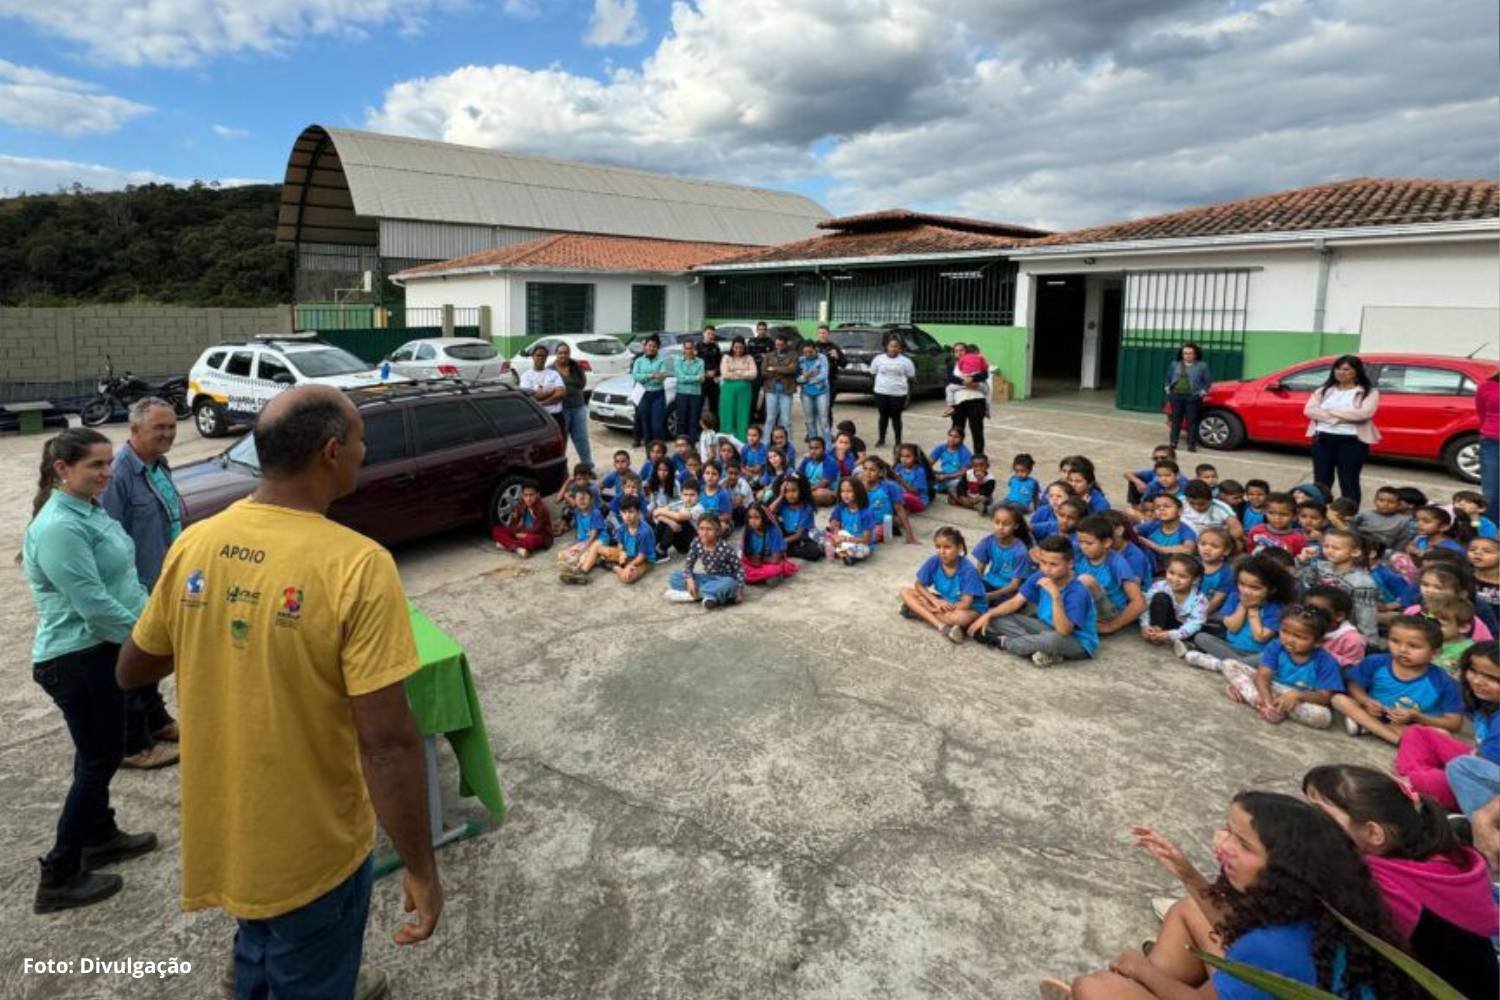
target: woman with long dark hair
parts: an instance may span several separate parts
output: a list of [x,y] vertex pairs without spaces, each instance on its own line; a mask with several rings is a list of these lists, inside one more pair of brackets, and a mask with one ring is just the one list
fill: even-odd
[[1315,482],[1331,485],[1336,476],[1340,493],[1358,505],[1361,499],[1360,476],[1371,446],[1381,439],[1373,420],[1380,402],[1380,393],[1373,385],[1360,358],[1355,355],[1343,355],[1336,359],[1324,384],[1309,397],[1303,413],[1310,419],[1306,433],[1311,440]]
[[[737,336],[732,339],[728,353],[722,356],[720,364],[720,383],[719,423],[724,433],[740,441],[746,440],[750,420],[754,382],[759,374],[755,359],[748,352],[748,346],[744,337]],[[694,429],[679,428],[679,433],[693,433]]]
[[1202,350],[1196,343],[1189,341],[1182,345],[1177,356],[1169,367],[1164,386],[1170,409],[1169,424],[1170,443],[1174,449],[1178,446],[1182,424],[1186,421],[1188,432],[1188,451],[1197,452],[1199,415],[1202,401],[1212,386],[1212,378],[1209,367],[1203,359]]
[[128,533],[97,502],[112,476],[112,447],[108,438],[94,430],[71,427],[48,441],[43,448],[33,514],[23,542],[22,562],[37,609],[38,625],[32,649],[33,677],[61,709],[75,748],[72,782],[59,817],[54,845],[41,860],[41,876],[33,910],[44,913],[90,905],[120,891],[122,878],[92,870],[148,852],[158,845],[155,833],[129,834],[117,828],[110,804],[109,785],[124,756],[127,701],[115,678],[116,656],[148,599],[136,570],[134,545]]
[[1383,901],[1362,858],[1340,827],[1317,807],[1288,795],[1254,791],[1238,794],[1230,805],[1225,826],[1214,837],[1214,854],[1221,868],[1217,880],[1209,882],[1174,843],[1148,827],[1132,828],[1136,841],[1182,882],[1191,895],[1173,906],[1149,955],[1135,950],[1123,952],[1103,971],[1080,977],[1071,986],[1053,978],[1042,982],[1042,995],[1047,998],[1134,1000],[1216,997],[1222,1000],[1248,1000],[1266,995],[1225,972],[1212,970],[1188,950],[1192,947],[1264,969],[1348,998],[1391,1000],[1419,995],[1411,980],[1340,923],[1334,909],[1358,926],[1394,944],[1398,942]]
[[566,342],[560,342],[556,349],[556,355],[553,367],[562,380],[565,392],[562,398],[562,423],[565,436],[572,442],[580,462],[593,465],[588,430],[588,406],[585,394],[587,386],[587,374],[571,359],[571,346]]

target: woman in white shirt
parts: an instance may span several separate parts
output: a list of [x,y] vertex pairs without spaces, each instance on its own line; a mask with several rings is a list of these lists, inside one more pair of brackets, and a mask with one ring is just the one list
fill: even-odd
[[902,353],[900,339],[891,335],[886,341],[884,353],[873,358],[869,368],[874,378],[873,390],[878,412],[878,438],[875,447],[885,447],[888,426],[894,426],[895,445],[902,444],[902,413],[909,399],[911,380],[917,375],[913,362]]
[[560,429],[564,429],[563,403],[566,387],[562,377],[553,369],[546,366],[548,351],[545,345],[536,345],[531,352],[533,367],[519,375],[519,388],[532,395],[536,402],[557,421]]
[[1381,439],[1374,422],[1381,395],[1373,386],[1360,358],[1354,355],[1345,355],[1336,359],[1326,382],[1310,396],[1304,410],[1309,422],[1306,433],[1311,439],[1315,482],[1331,487],[1336,475],[1340,493],[1358,505],[1361,499],[1360,476],[1371,446]]

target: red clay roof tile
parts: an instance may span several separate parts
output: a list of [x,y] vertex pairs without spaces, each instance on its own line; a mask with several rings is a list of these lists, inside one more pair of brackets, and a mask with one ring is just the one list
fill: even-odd
[[745,246],[655,239],[574,234],[559,234],[444,261],[406,269],[395,276],[402,279],[434,275],[469,268],[549,270],[572,270],[592,272],[645,272],[678,273],[687,271],[692,265],[734,255],[746,250]]

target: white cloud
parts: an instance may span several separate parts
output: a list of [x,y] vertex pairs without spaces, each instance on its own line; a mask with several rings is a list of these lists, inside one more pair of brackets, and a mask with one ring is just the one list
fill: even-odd
[[[159,183],[183,186],[193,183],[191,179],[172,177],[150,170],[130,170],[107,165],[56,159],[18,157],[0,153],[0,196],[13,196],[22,193],[49,193],[78,184],[92,190],[116,190],[132,185]],[[268,183],[264,180],[229,177],[210,181],[220,187],[229,187]]]
[[0,121],[10,125],[53,132],[68,136],[113,132],[128,121],[152,110],[149,106],[105,93],[99,88],[86,82],[0,59]]
[[132,0],[128,4],[115,0],[0,0],[0,17],[25,21],[39,31],[78,43],[102,60],[130,65],[185,66],[197,64],[214,55],[244,51],[272,53],[285,52],[306,36],[363,37],[368,30],[393,23],[404,34],[422,30],[428,11],[457,4],[461,0]]
[[917,0],[698,0],[674,4],[668,35],[638,64],[591,78],[554,67],[474,66],[395,84],[367,117],[373,128],[464,143],[766,184],[821,178],[834,211],[859,211],[901,205],[1066,228],[1354,175],[1492,177],[1498,155],[1493,59],[1497,36],[1490,0],[1271,0],[1231,8],[1216,0],[1099,0],[1086,24],[1051,0],[959,0],[940,13]]
[[541,13],[541,5],[539,0],[502,0],[501,6],[502,12],[509,16],[524,20],[530,20],[539,17]]
[[616,46],[635,46],[646,38],[646,27],[640,16],[637,0],[594,0],[594,8],[583,40],[586,44],[597,47]]
[[219,124],[214,124],[210,127],[214,133],[220,137],[226,139],[240,139],[250,137],[252,134],[250,130],[243,128]]

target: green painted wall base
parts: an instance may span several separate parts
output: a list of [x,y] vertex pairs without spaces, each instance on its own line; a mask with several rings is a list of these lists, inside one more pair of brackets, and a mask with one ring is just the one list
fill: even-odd
[[[1014,385],[1014,399],[1024,399],[1029,397],[1029,373],[1027,369],[1027,347],[1028,335],[1026,327],[1006,326],[940,324],[921,323],[920,327],[944,345],[960,342],[977,344],[994,369],[998,370]],[[776,321],[796,326],[804,336],[810,338],[815,335],[818,324],[815,320]],[[728,319],[708,319],[706,323],[724,323],[737,321]]]
[[1359,350],[1360,336],[1355,334],[1302,331],[1247,331],[1245,335],[1243,377],[1254,378],[1270,373],[1295,363],[1324,356],[1355,353]]

